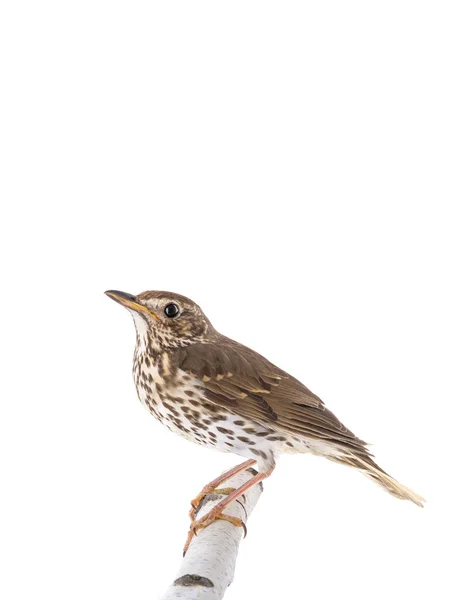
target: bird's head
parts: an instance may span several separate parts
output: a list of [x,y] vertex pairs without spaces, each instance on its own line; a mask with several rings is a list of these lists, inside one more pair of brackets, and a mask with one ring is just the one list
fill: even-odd
[[214,330],[210,322],[198,305],[188,298],[178,294],[162,291],[146,291],[136,296],[120,291],[111,290],[104,293],[108,296],[128,309],[132,314],[136,328],[138,339],[144,343],[148,340],[152,345],[162,349],[180,348],[194,343],[207,341]]

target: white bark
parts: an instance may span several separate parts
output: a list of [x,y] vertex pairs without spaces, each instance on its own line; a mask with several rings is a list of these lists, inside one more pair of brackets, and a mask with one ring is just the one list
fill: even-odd
[[[233,579],[239,544],[244,535],[243,527],[238,527],[227,521],[217,520],[206,528],[199,530],[198,535],[194,537],[177,574],[174,581],[161,600],[220,600]],[[245,523],[255,506],[262,491],[262,483],[254,486],[245,494],[226,508],[224,514],[240,518]],[[230,487],[237,488],[253,477],[254,469],[249,469],[232,477],[220,486],[224,488]],[[211,494],[206,496],[202,502],[197,517],[202,517],[218,503],[224,496]]]

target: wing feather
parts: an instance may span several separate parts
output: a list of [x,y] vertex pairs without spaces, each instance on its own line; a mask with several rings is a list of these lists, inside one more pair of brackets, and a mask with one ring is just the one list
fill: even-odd
[[338,420],[332,412],[325,407],[323,401],[297,380],[271,363],[266,359],[252,350],[222,336],[214,343],[201,343],[192,345],[180,350],[177,359],[182,370],[197,378],[205,391],[206,398],[216,405],[222,406],[237,415],[254,421],[277,430],[312,439],[328,441],[345,448],[354,450],[368,457],[369,453],[364,442],[358,438]]

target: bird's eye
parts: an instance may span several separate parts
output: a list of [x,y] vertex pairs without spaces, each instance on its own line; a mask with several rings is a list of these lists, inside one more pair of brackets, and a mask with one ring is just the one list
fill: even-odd
[[173,303],[169,303],[165,308],[164,311],[167,317],[172,318],[176,317],[179,313],[179,306]]

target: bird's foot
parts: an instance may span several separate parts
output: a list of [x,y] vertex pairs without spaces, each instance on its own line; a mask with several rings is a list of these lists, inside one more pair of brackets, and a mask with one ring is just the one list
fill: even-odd
[[183,551],[183,556],[185,556],[194,536],[197,536],[198,531],[209,526],[217,520],[222,520],[227,521],[238,527],[242,527],[244,531],[244,538],[247,533],[247,528],[244,522],[240,518],[228,515],[222,513],[218,514],[212,510],[200,519],[194,520],[191,524]]
[[213,494],[228,495],[236,489],[232,487],[224,488],[217,488],[212,485],[208,484],[202,490],[191,502],[191,509],[189,513],[190,518],[193,523],[195,521],[195,517],[202,502],[205,497],[209,494]]
[[206,485],[204,487],[197,497],[192,500],[191,504],[192,508],[189,514],[192,521],[194,521],[198,509],[202,501],[207,494],[218,493],[223,493],[230,494],[235,488],[217,488],[219,486],[227,481],[234,476],[253,466],[257,461],[253,459],[250,459],[242,463],[223,473],[215,479]]

